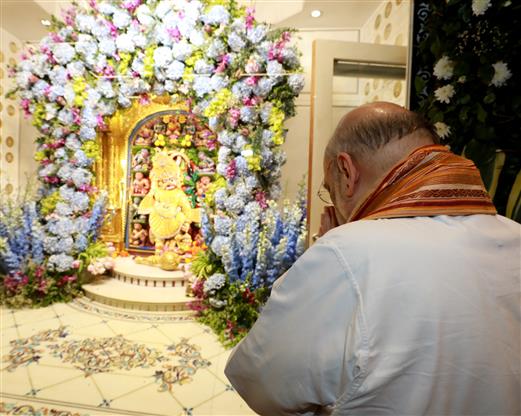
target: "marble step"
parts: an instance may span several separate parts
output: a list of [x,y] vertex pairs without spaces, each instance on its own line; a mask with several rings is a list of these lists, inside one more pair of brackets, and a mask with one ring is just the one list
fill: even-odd
[[189,311],[188,304],[195,299],[186,296],[186,289],[184,286],[168,287],[147,287],[129,284],[113,278],[101,278],[82,286],[86,296],[95,301],[107,305],[115,307],[134,310],[151,311]]
[[115,259],[115,265],[112,274],[114,278],[128,284],[149,287],[184,287],[192,274],[186,270],[166,271],[159,268],[136,263],[132,257],[119,257]]

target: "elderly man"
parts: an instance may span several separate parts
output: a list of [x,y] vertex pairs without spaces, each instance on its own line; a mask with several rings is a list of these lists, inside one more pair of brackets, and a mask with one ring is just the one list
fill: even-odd
[[520,415],[520,225],[497,214],[472,162],[455,155],[439,144],[436,134],[418,115],[390,103],[373,103],[354,110],[342,119],[327,147],[324,160],[324,185],[334,206],[327,209],[322,218],[321,237],[274,286],[271,296],[255,326],[231,354],[225,372],[239,393],[254,410],[263,415],[329,414],[340,415]]

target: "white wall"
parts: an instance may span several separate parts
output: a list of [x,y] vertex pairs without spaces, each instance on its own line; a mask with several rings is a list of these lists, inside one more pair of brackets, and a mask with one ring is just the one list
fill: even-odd
[[5,94],[13,88],[14,84],[13,80],[8,77],[8,67],[14,64],[17,60],[21,45],[20,41],[8,32],[0,28],[0,139],[0,193],[6,195],[10,195],[18,188],[19,178],[19,161],[20,135],[19,122],[20,116],[17,103],[14,99],[6,99]]
[[[312,46],[313,40],[320,39],[351,41],[359,41],[360,35],[358,29],[347,29],[343,30],[303,30],[295,35],[295,42],[302,54],[301,61],[305,78],[305,87],[296,101],[296,116],[288,120],[284,126],[289,130],[283,147],[287,155],[287,162],[282,171],[281,185],[283,190],[282,198],[293,199],[296,195],[299,183],[308,171],[308,164],[310,129],[310,117]],[[336,124],[344,114],[359,104],[359,89],[357,80],[353,78],[333,77],[333,120]]]
[[[410,0],[391,0],[382,2],[365,24],[362,27],[360,33],[362,42],[402,46],[408,46],[409,40],[410,25],[409,25],[411,2]],[[360,78],[360,99],[361,103],[380,101],[387,101],[402,105],[405,105],[406,97],[406,82],[399,80],[368,78]]]

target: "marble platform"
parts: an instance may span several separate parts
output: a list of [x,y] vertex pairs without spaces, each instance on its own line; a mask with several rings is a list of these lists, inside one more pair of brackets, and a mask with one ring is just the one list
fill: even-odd
[[190,272],[186,270],[166,271],[159,268],[136,263],[132,257],[117,257],[115,261],[115,266],[111,277],[105,276],[96,279],[92,282],[82,286],[87,297],[95,301],[106,305],[133,310],[191,313],[187,304],[195,299],[186,296],[186,290],[192,276]]

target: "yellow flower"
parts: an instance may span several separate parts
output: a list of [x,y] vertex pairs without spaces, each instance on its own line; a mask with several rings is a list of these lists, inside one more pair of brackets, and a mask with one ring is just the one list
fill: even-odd
[[118,68],[118,72],[123,75],[127,72],[131,58],[131,54],[122,52],[119,55],[121,59]]
[[277,105],[274,105],[271,110],[268,122],[270,126],[270,131],[272,131],[274,135],[272,139],[275,145],[281,145],[284,143],[283,124],[285,117],[283,110]]
[[230,90],[225,88],[219,91],[214,98],[210,103],[206,109],[205,108],[204,114],[207,118],[217,116],[227,111],[230,106],[232,105],[233,101],[233,95]]
[[179,143],[181,146],[186,147],[190,147],[191,145],[192,135],[188,134],[187,134],[183,136]]
[[165,136],[163,134],[159,134],[157,137],[157,138],[154,143],[156,147],[157,146],[164,146],[166,145]]
[[61,203],[61,199],[59,191],[56,191],[49,195],[50,196],[45,197],[40,200],[41,208],[41,213],[45,216],[51,213],[55,210],[56,206],[60,201]]
[[39,151],[35,153],[34,158],[35,161],[40,161],[44,159],[45,159],[45,153],[43,151]]
[[153,57],[156,46],[154,45],[155,46],[150,46],[146,49],[145,54],[144,61],[143,59],[144,65],[144,71],[143,75],[145,78],[154,76],[154,59]]
[[79,107],[83,106],[84,101],[87,97],[88,96],[86,92],[87,83],[83,77],[76,77],[73,81],[73,90],[75,93],[74,104]]
[[194,77],[193,70],[193,68],[188,66],[185,66],[184,72],[182,76],[182,79],[188,81],[193,81]]
[[99,159],[101,155],[99,144],[95,141],[87,141],[82,144],[82,149],[86,156],[90,158]]
[[198,60],[204,57],[202,51],[198,50],[185,60],[186,65],[189,66],[193,67]]
[[33,113],[33,120],[32,124],[36,127],[41,127],[45,119],[46,113],[44,104],[40,103],[37,103],[35,107],[35,111]]

